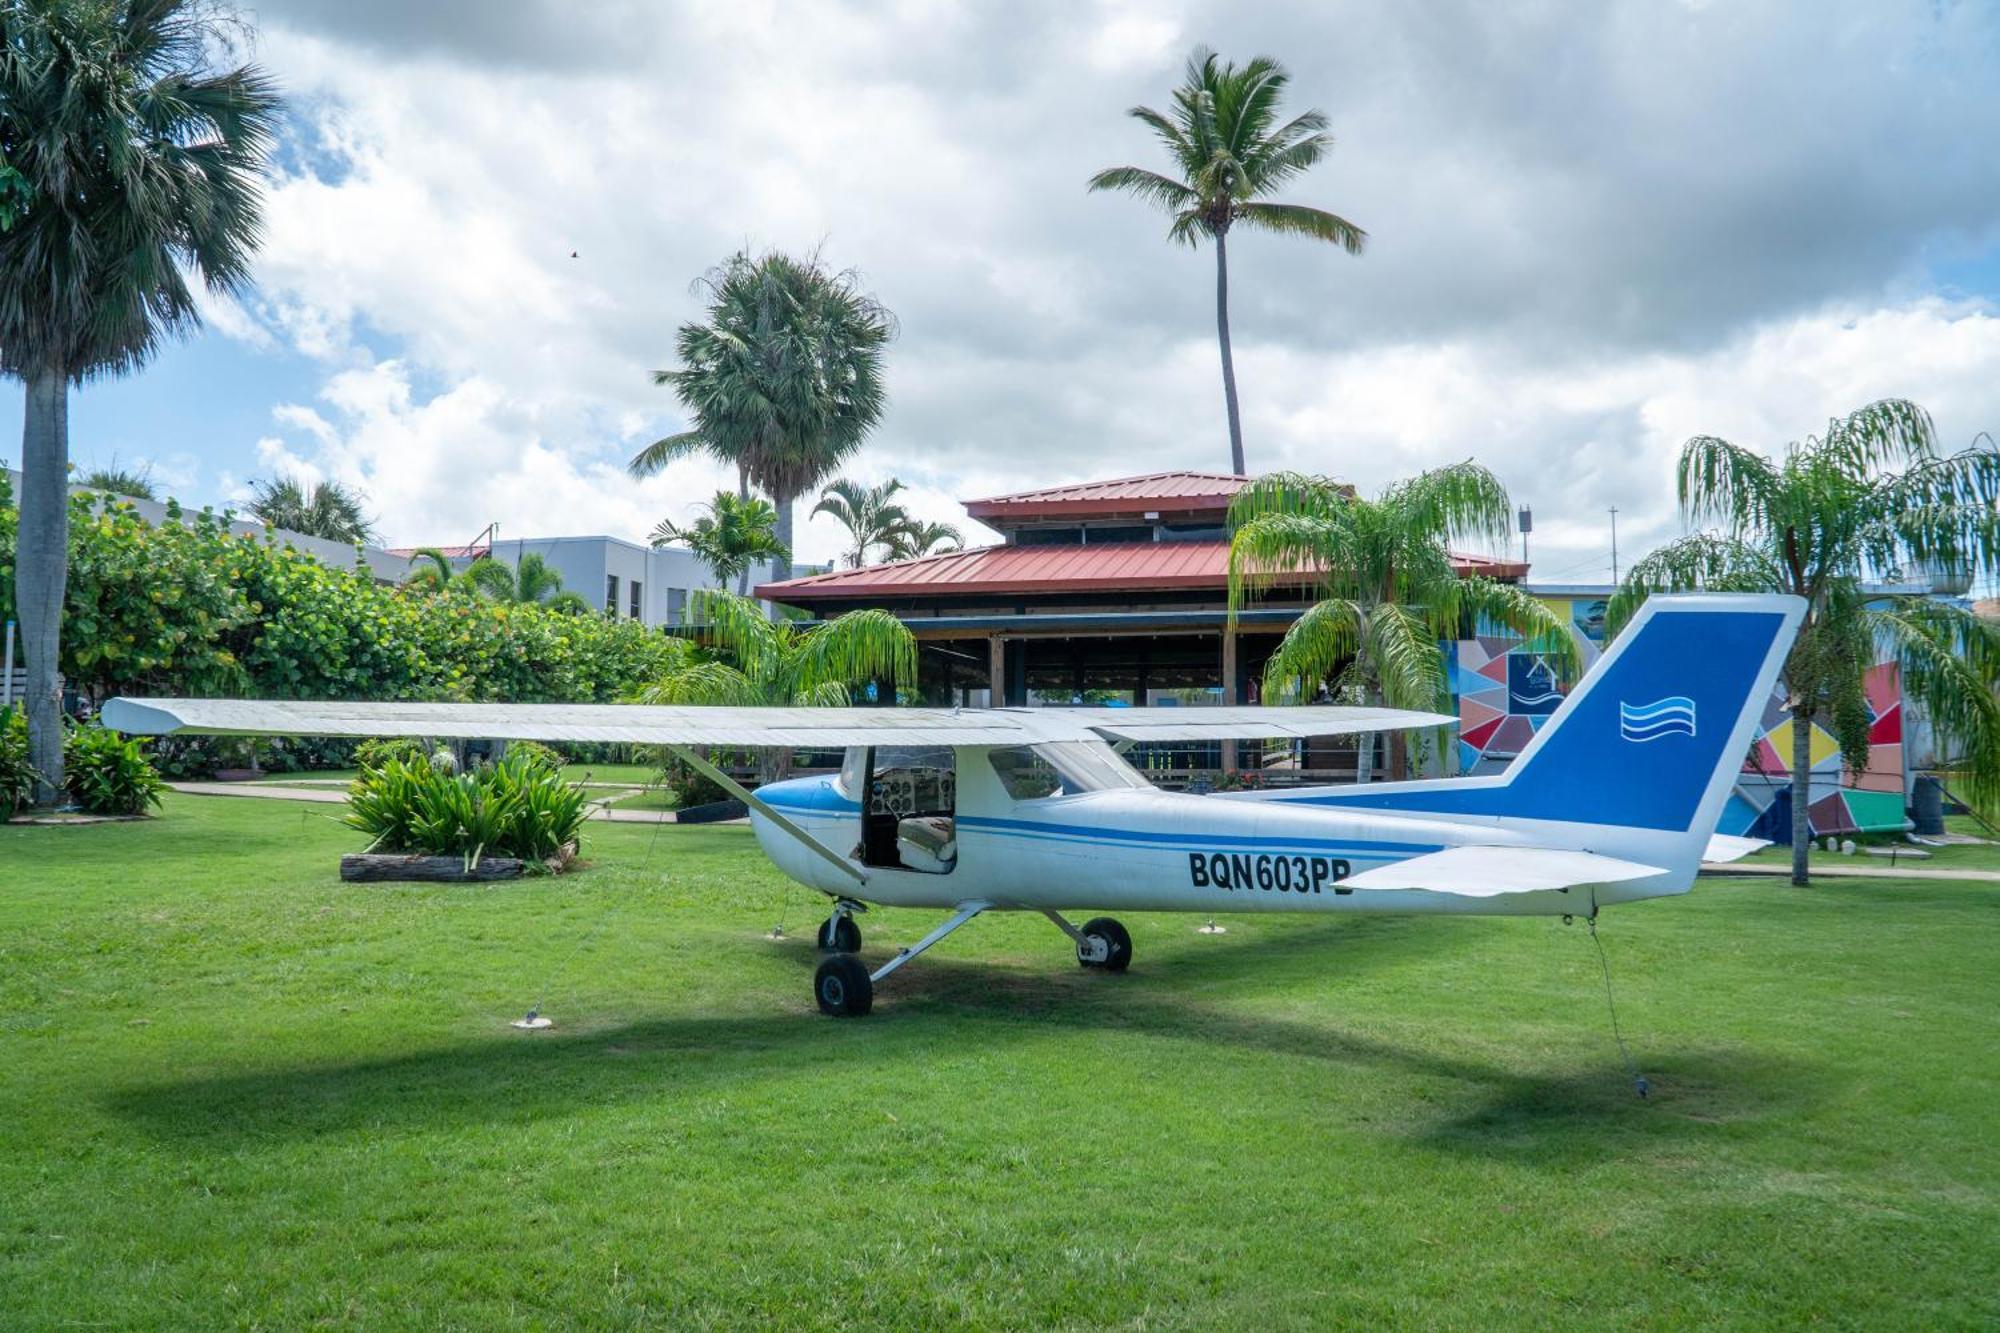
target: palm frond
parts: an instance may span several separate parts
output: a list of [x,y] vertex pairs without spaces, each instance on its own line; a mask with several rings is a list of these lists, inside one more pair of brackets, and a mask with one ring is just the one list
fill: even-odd
[[1789,590],[1786,574],[1762,548],[1733,537],[1705,533],[1695,534],[1664,545],[1633,565],[1607,604],[1606,633],[1614,637],[1653,593],[1696,591],[1735,592],[1776,592]]
[[2000,812],[2000,699],[1994,692],[2000,684],[2000,628],[1958,607],[1929,599],[1897,598],[1889,607],[1866,612],[1868,627],[1894,651],[1899,666],[1903,697],[1920,705],[1939,742],[1939,750],[1955,772],[1955,788],[1989,818]]
[[1781,483],[1774,466],[1762,456],[1714,436],[1696,436],[1685,442],[1679,463],[1678,489],[1681,508],[1694,522],[1723,522],[1734,536],[1765,529]]
[[1293,698],[1309,702],[1315,697],[1321,683],[1349,662],[1359,650],[1364,619],[1362,611],[1352,600],[1330,599],[1317,602],[1293,622],[1265,666],[1264,691],[1266,698]]
[[1238,204],[1234,211],[1235,221],[1275,233],[1297,235],[1337,244],[1349,254],[1360,254],[1366,246],[1367,233],[1349,221],[1328,211],[1301,205],[1253,201]]
[[1421,610],[1385,602],[1370,609],[1365,628],[1370,660],[1385,704],[1389,707],[1439,712],[1449,707],[1449,694],[1442,648]]

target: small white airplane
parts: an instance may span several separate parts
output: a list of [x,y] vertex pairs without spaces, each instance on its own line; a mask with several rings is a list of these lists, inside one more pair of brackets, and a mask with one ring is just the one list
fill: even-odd
[[[1709,594],[1652,598],[1501,775],[1197,795],[1159,791],[1121,756],[1125,745],[1150,741],[1338,734],[1455,725],[1448,715],[1347,707],[945,709],[566,706],[115,699],[104,708],[105,725],[133,734],[332,735],[638,742],[665,746],[746,801],[760,847],[785,875],[832,898],[813,990],[822,1012],[843,1017],[869,1013],[876,984],[985,911],[1037,910],[1071,938],[1080,965],[1120,973],[1133,958],[1128,931],[1108,914],[1073,925],[1066,911],[1473,913],[1594,917],[1600,906],[1688,892],[1702,860],[1735,860],[1763,843],[1714,835],[1715,826],[1805,609],[1796,597]],[[846,749],[839,776],[806,776],[747,791],[712,765],[697,747]],[[869,904],[946,909],[943,924],[873,970],[860,961],[857,916]]]

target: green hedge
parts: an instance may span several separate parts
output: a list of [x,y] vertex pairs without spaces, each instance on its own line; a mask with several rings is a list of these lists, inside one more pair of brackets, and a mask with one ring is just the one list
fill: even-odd
[[[268,536],[230,533],[225,518],[206,511],[153,527],[126,502],[79,495],[71,500],[69,577],[63,633],[63,673],[72,685],[97,700],[121,694],[246,697],[525,702],[613,702],[665,670],[678,647],[666,635],[633,622],[488,601],[457,593],[425,594],[377,585],[366,573],[333,568]],[[13,615],[16,513],[4,473],[0,475],[0,621]]]

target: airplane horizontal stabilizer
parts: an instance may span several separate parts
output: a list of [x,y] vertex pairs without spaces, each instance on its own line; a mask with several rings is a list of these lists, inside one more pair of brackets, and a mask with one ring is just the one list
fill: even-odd
[[1346,879],[1340,887],[1364,890],[1418,890],[1478,898],[1628,881],[1665,873],[1663,868],[1581,851],[1528,847],[1490,846],[1457,846],[1358,873]]
[[1703,862],[1711,864],[1722,864],[1737,861],[1761,849],[1772,845],[1770,840],[1729,835],[1717,833],[1711,836],[1706,845],[1702,858]]

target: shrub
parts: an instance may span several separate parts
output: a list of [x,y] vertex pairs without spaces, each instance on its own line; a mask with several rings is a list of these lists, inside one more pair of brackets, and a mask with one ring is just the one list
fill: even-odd
[[734,795],[705,775],[667,752],[662,752],[664,759],[657,779],[673,796],[677,807],[682,809],[735,799]]
[[411,737],[373,738],[361,741],[354,749],[355,766],[364,771],[380,769],[393,760],[408,763],[427,762],[430,748],[425,741]]
[[568,762],[563,754],[551,746],[531,740],[508,741],[505,753],[505,759],[519,759],[533,766],[551,773],[558,771]]
[[561,861],[565,848],[578,841],[588,806],[581,787],[563,781],[554,770],[512,755],[499,764],[455,775],[437,771],[427,760],[390,759],[377,768],[366,769],[350,788],[349,809],[342,822],[371,836],[370,851],[461,856],[470,870],[485,855],[511,856],[531,861]]
[[36,774],[30,763],[30,755],[25,715],[19,708],[10,705],[0,711],[0,820],[8,819],[32,802],[36,783]]
[[160,804],[164,783],[145,753],[145,743],[95,725],[72,728],[65,741],[65,776],[70,794],[89,813],[112,815],[139,815]]

